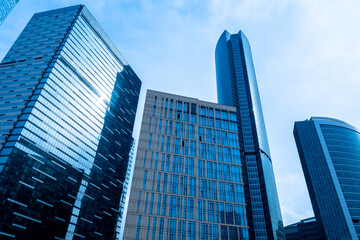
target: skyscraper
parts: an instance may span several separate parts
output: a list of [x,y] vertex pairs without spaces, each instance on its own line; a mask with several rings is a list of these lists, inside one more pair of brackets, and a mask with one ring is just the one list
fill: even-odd
[[85,6],[78,5],[70,7],[35,14],[25,28],[0,64],[0,238],[33,239],[113,239],[117,237],[121,223],[124,204],[124,198],[130,159],[129,154],[133,143],[132,132],[138,100],[141,82],[134,72]]
[[237,34],[230,34],[225,30],[216,44],[215,57],[217,85],[218,103],[236,107],[238,123],[239,139],[240,148],[243,154],[242,163],[244,170],[245,196],[247,207],[247,211],[250,239],[284,239],[282,220],[273,169],[267,138],[255,73],[251,52],[250,45],[246,37],[242,31]]
[[286,235],[286,240],[300,240],[298,239],[305,240],[322,240],[323,238],[321,232],[320,234],[320,229],[316,220],[314,216],[310,218],[304,219],[299,222],[289,225],[284,227],[284,231]]
[[360,239],[360,131],[354,127],[342,121],[330,118],[312,117],[311,119],[295,123],[294,131],[294,135],[303,170],[315,216],[321,228],[324,238],[329,239]]
[[0,26],[3,23],[6,18],[10,13],[19,1],[20,0],[0,0]]
[[124,239],[147,239],[151,240],[166,239],[172,240],[179,239],[195,240],[200,239],[248,239],[248,234],[242,176],[241,155],[237,136],[236,111],[234,107],[217,104],[186,97],[148,90],[146,98],[131,189],[124,234]]

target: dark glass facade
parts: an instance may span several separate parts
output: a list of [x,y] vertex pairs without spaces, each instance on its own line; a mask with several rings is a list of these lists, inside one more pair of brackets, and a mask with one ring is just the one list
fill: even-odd
[[234,106],[237,108],[238,130],[240,135],[239,140],[240,147],[242,151],[242,162],[244,169],[245,197],[246,199],[250,239],[284,239],[282,219],[273,170],[262,111],[255,73],[251,52],[250,45],[245,35],[241,31],[237,34],[230,34],[226,31],[224,31],[217,43],[215,55],[218,101],[221,104]]
[[315,217],[311,217],[313,218],[308,218],[300,221],[300,222],[292,224],[288,226],[285,226],[284,229],[286,237],[287,240],[321,240],[324,238],[321,234],[320,229],[316,220]]
[[10,13],[19,1],[20,0],[1,0],[0,3],[0,26],[3,23],[6,18]]
[[139,79],[84,5],[69,7],[35,14],[0,64],[0,143],[0,238],[33,239],[112,239],[119,238],[131,160],[131,149],[133,145],[132,132],[141,84]]
[[226,240],[239,239],[248,240],[248,231],[244,193],[244,185],[242,175],[241,155],[238,138],[235,107],[206,102],[191,98],[171,94],[148,90],[146,98],[130,196],[124,233],[124,239],[175,240]]
[[295,123],[294,134],[300,158],[315,216],[319,223],[322,232],[327,239],[360,239],[360,131],[354,127],[337,119],[314,117],[308,120]]

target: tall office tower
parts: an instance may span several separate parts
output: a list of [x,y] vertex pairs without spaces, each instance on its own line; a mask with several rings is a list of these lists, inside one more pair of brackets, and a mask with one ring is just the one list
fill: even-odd
[[146,97],[138,147],[125,226],[124,239],[174,240],[185,239],[189,240],[206,239],[248,239],[248,229],[246,220],[245,205],[242,177],[242,167],[240,161],[240,150],[238,146],[237,131],[235,108],[186,97],[148,90]]
[[128,64],[84,5],[69,7],[35,14],[0,64],[0,239],[115,239],[118,233],[124,205],[123,192],[129,160],[129,153],[133,142],[132,133],[141,82]]
[[3,23],[6,18],[10,13],[19,1],[20,0],[0,0],[0,26]]
[[240,148],[243,154],[242,162],[244,169],[245,196],[247,207],[247,211],[250,239],[284,239],[282,220],[276,186],[264,122],[253,62],[249,43],[244,33],[240,31],[238,34],[230,34],[226,31],[224,31],[217,43],[215,55],[218,101],[221,104],[235,106],[237,110],[238,128],[240,137],[239,140]]
[[284,231],[286,236],[286,240],[300,240],[298,239],[305,240],[321,240],[323,239],[321,233],[320,234],[320,229],[316,220],[314,216],[310,218],[304,219],[299,222],[289,225],[284,227]]
[[312,117],[311,119],[295,123],[294,131],[294,135],[303,170],[315,216],[323,233],[323,238],[330,239],[360,239],[360,131],[354,127],[342,121],[336,119],[328,118]]

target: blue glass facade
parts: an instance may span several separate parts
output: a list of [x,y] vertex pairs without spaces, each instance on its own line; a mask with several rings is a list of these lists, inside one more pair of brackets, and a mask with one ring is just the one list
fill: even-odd
[[0,0],[0,26],[3,23],[6,18],[10,13],[19,1],[20,0]]
[[146,98],[135,166],[131,189],[124,234],[124,239],[185,239],[217,240],[232,239],[249,239],[244,196],[244,186],[242,174],[241,155],[238,138],[235,107],[206,102],[195,99],[154,91],[148,90]]
[[314,217],[310,218],[304,219],[299,222],[284,227],[285,234],[287,240],[300,240],[298,239],[305,240],[320,240],[324,239],[320,231],[320,229],[318,223],[315,218],[316,217]]
[[0,237],[24,239],[114,239],[119,236],[131,161],[131,150],[133,143],[132,132],[138,100],[141,82],[84,5],[69,7],[35,14],[0,64],[0,140],[1,144],[0,159]]
[[294,134],[304,174],[315,215],[324,235],[328,239],[360,239],[360,131],[347,123],[335,119],[327,118],[313,118],[309,120],[295,123]]
[[224,31],[217,43],[215,55],[218,101],[218,103],[237,107],[239,141],[240,147],[243,153],[242,162],[244,169],[244,175],[245,191],[250,239],[284,239],[282,220],[277,193],[273,170],[262,111],[251,52],[250,45],[245,35],[241,31],[237,34],[230,34],[226,31]]

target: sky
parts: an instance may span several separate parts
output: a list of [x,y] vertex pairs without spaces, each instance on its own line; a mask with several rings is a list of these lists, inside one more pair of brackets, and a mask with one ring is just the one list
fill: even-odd
[[0,27],[0,60],[3,58],[34,13],[77,4],[85,4],[143,82],[134,135],[138,137],[146,89],[150,89],[177,94],[213,102],[217,102],[214,53],[217,40],[225,29],[232,33],[242,30],[250,41],[266,126],[284,224],[284,226],[314,215],[312,209],[292,132],[295,121],[301,121],[314,116],[322,116],[338,118],[360,128],[360,101],[359,97],[360,79],[360,0],[271,0],[174,0],[170,1],[150,0],[85,0],[81,1],[63,0],[21,0]]

